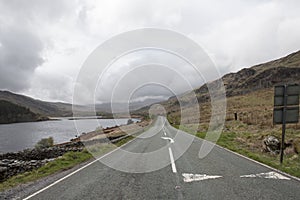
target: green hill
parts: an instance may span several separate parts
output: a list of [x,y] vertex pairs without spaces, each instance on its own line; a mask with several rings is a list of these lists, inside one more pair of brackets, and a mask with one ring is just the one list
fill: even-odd
[[72,116],[72,106],[73,105],[64,103],[56,102],[48,102],[35,99],[22,95],[13,93],[9,91],[0,91],[0,100],[8,101],[9,102],[28,108],[33,112],[44,116],[54,117],[67,116]]
[[4,124],[22,122],[29,122],[46,120],[48,119],[45,117],[43,117],[30,111],[30,109],[12,103],[4,100],[0,100],[0,124]]

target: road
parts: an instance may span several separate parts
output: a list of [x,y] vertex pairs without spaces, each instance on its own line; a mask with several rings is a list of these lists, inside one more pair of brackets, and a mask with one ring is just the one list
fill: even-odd
[[193,137],[185,132],[179,131],[168,124],[163,117],[159,117],[154,126],[135,139],[118,149],[106,155],[99,160],[87,166],[83,169],[30,196],[29,199],[81,199],[200,199],[293,199],[300,199],[300,182],[283,174],[276,172],[269,168],[216,146],[213,149],[205,158],[201,159],[198,156],[199,150],[204,140]]

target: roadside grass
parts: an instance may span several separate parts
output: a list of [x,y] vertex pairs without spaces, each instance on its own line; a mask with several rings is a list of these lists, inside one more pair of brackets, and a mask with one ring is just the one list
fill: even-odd
[[[275,131],[274,132],[258,133],[251,133],[244,131],[226,131],[221,134],[217,144],[225,148],[238,153],[245,156],[257,161],[263,163],[276,169],[280,170],[289,174],[300,178],[300,157],[296,154],[285,155],[284,158],[283,164],[280,164],[279,159],[279,155],[273,155],[269,153],[262,151],[262,138],[267,135],[273,134],[279,136],[279,133]],[[176,125],[175,127],[180,129],[186,132],[191,133],[195,125],[192,124],[187,126],[183,125]],[[297,132],[291,131],[287,131],[287,138],[294,138],[300,134]],[[197,132],[194,136],[204,139],[206,135],[206,132]]]
[[[264,152],[262,147],[263,139],[271,135],[281,139],[281,125],[273,125],[273,111],[274,91],[272,87],[267,89],[259,90],[243,95],[239,95],[227,98],[227,105],[225,122],[222,134],[216,143],[223,147],[248,157],[265,164],[295,176],[300,177],[300,124],[287,124],[285,142],[291,142],[295,149],[289,149],[288,153],[284,156],[284,161],[282,165],[279,162],[279,155],[274,155],[270,153]],[[174,104],[167,104],[168,118],[169,122],[175,127],[191,134],[195,135],[200,138],[205,138],[209,126],[211,115],[211,107],[210,102],[199,103],[200,115],[200,125],[198,117],[192,109],[199,109],[195,107],[184,107],[181,112],[179,105]],[[185,112],[185,119],[180,118],[182,112]],[[235,121],[235,112],[238,118]]]
[[135,138],[136,137],[130,136],[127,137],[118,142],[113,145],[117,145],[115,146],[119,147],[125,144],[131,140]]
[[56,159],[37,169],[17,175],[12,177],[5,181],[1,183],[0,184],[0,191],[4,191],[5,190],[23,183],[26,183],[37,180],[44,177],[48,176],[57,172],[69,169],[76,165],[80,163],[88,160],[92,158],[92,155],[85,150],[81,152],[69,152],[65,154],[61,157]]
[[36,181],[40,179],[59,172],[70,169],[75,166],[86,161],[90,160],[94,157],[99,157],[126,143],[135,137],[130,136],[123,139],[114,144],[108,143],[103,144],[93,147],[89,147],[80,152],[68,152],[62,156],[56,159],[37,169],[17,175],[10,178],[0,184],[0,192],[25,183]]

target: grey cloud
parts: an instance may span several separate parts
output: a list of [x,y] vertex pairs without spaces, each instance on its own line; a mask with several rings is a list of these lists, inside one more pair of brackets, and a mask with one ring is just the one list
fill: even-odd
[[70,12],[75,12],[75,9],[69,9],[71,8],[75,8],[75,4],[71,4],[64,0],[44,1],[35,0],[21,1],[14,0],[6,1],[0,1],[0,73],[0,89],[5,89],[17,92],[28,90],[34,83],[31,82],[35,70],[44,63],[43,52],[45,48],[51,46],[49,42],[49,38],[46,37],[45,30],[62,17]]
[[[21,90],[33,96],[47,100],[60,100],[68,101],[72,96],[72,80],[76,80],[77,71],[90,52],[104,41],[117,34],[130,30],[146,27],[151,27],[174,30],[186,35],[200,44],[211,57],[216,64],[221,74],[226,73],[283,56],[299,49],[300,41],[299,37],[300,29],[298,25],[300,21],[299,9],[300,1],[295,0],[287,1],[255,0],[251,1],[235,0],[221,1],[217,0],[205,1],[200,0],[182,1],[167,0],[163,1],[157,0],[147,2],[136,0],[128,2],[123,0],[109,1],[54,0],[50,1],[30,0],[23,1],[13,0],[0,0],[0,89],[7,89],[17,91]],[[185,63],[179,62],[173,57],[163,55],[155,57],[148,52],[132,61],[122,60],[121,67],[115,66],[104,77],[106,83],[97,94],[98,100],[103,101],[110,98],[112,87],[124,72],[133,66],[152,63],[158,63],[165,64],[177,70],[188,79],[194,88],[198,87],[205,82],[216,78],[213,74],[203,78],[196,77],[194,72]],[[148,80],[147,78],[156,76],[157,72],[148,72],[148,74],[142,74],[134,73],[120,84],[118,100],[124,98],[133,84],[134,86],[138,79]],[[177,92],[184,92],[187,88],[180,84],[180,77],[161,69],[155,80],[164,80],[164,84],[173,86]],[[152,98],[169,96],[168,92],[155,86],[141,89],[133,95],[131,99],[142,99],[147,96]],[[63,89],[54,84],[52,80],[63,85]],[[201,68],[201,72],[210,73],[209,69]],[[81,96],[83,100],[90,94],[85,94]]]
[[17,92],[26,88],[29,86],[29,81],[32,74],[37,67],[43,63],[43,59],[41,55],[41,51],[43,50],[43,44],[35,34],[29,31],[15,28],[5,28],[1,27],[0,36],[0,44],[1,42],[0,51],[0,88],[12,90]]
[[31,84],[35,86],[30,87],[30,89],[25,91],[26,93],[31,94],[37,94],[38,92],[37,98],[44,99],[50,99],[54,101],[58,101],[71,102],[72,92],[73,84],[72,86],[73,81],[71,77],[59,73],[53,72],[46,72],[48,71],[41,68],[40,68],[35,71],[34,75],[31,79]]
[[[165,98],[185,92],[202,84],[204,81],[200,75],[197,75],[197,71],[192,66],[188,64],[181,58],[163,51],[155,50],[145,50],[133,53],[123,57],[112,65],[110,67],[102,77],[97,88],[96,97],[98,101],[110,101],[111,97],[113,101],[126,101],[129,99],[135,100],[147,96],[152,96],[152,99],[156,97],[158,99]],[[202,70],[203,75],[207,75],[204,70]]]
[[45,22],[54,21],[71,12],[75,10],[69,8],[75,8],[76,4],[70,3],[73,1],[61,0],[42,1],[38,0],[25,0],[27,1],[11,0],[8,1],[4,0],[0,0],[0,9],[2,13],[11,18],[10,20],[15,20],[15,23],[26,22],[30,24],[36,20],[40,20]]

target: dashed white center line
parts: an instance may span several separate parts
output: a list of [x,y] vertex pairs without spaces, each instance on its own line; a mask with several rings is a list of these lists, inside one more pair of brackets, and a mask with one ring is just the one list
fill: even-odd
[[174,159],[172,151],[172,150],[169,146],[168,150],[169,148],[169,152],[171,163],[173,173],[177,173],[177,171]]
[[[177,171],[174,159],[173,154],[171,147],[168,147],[169,153],[171,164],[172,169],[173,173],[177,173]],[[174,141],[173,139],[169,137],[161,137],[162,139],[169,140],[171,144],[175,142]],[[165,129],[163,129],[163,132],[165,136],[167,136]]]

